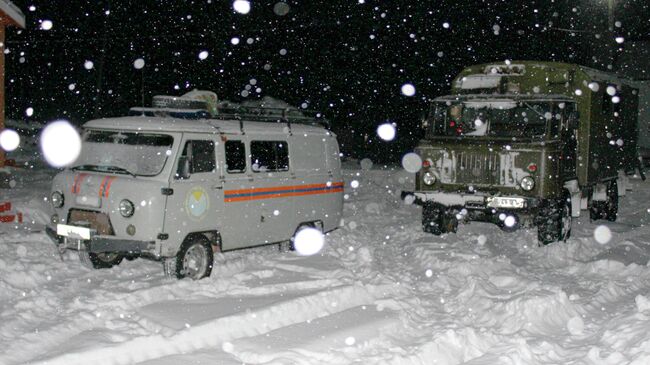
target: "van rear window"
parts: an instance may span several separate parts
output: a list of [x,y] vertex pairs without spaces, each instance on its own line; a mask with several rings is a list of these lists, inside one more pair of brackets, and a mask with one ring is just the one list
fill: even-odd
[[289,167],[288,144],[284,141],[251,141],[251,167],[254,172],[288,171]]

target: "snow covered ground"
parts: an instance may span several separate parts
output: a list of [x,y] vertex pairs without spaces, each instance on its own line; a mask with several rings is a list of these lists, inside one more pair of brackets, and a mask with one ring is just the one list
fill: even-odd
[[[343,364],[650,364],[650,228],[645,224],[650,218],[650,182],[632,181],[634,190],[621,200],[619,222],[591,223],[586,216],[574,223],[573,237],[567,242],[537,248],[535,231],[502,232],[495,226],[479,223],[461,226],[458,234],[437,237],[421,232],[419,207],[403,204],[398,198],[400,190],[412,187],[412,175],[396,167],[365,170],[350,162],[346,171],[345,225],[327,236],[324,251],[308,258],[281,252],[274,246],[218,254],[211,278],[199,281],[164,279],[160,263],[138,259],[108,270],[91,270],[81,266],[74,253],[67,253],[62,260],[41,229],[51,212],[45,199],[53,172],[27,152],[11,155],[20,164],[35,163],[35,169],[20,169],[17,189],[0,191],[0,202],[12,201],[14,210],[23,212],[25,224],[0,224],[0,364]],[[604,245],[594,240],[594,231],[602,223],[612,231],[612,239]],[[357,188],[350,187],[353,180],[360,182]]]

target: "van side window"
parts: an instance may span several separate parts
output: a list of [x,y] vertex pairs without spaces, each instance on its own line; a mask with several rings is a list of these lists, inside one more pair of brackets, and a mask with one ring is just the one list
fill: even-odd
[[246,168],[246,163],[245,146],[242,141],[232,140],[228,140],[225,144],[225,149],[226,169],[228,173],[240,173],[245,172]]
[[215,157],[214,142],[206,140],[193,140],[191,141],[187,141],[179,158],[177,170],[175,177],[178,178],[182,178],[184,166],[187,162],[189,166],[189,173],[191,174],[205,172],[211,172],[215,171],[216,165]]
[[251,141],[251,165],[254,172],[288,171],[289,167],[288,144],[284,141]]

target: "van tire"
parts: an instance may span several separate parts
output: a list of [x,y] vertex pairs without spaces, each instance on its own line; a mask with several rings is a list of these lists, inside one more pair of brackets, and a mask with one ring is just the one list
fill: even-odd
[[176,257],[168,258],[163,261],[163,267],[165,275],[169,277],[176,277],[177,279],[190,278],[194,280],[198,280],[210,276],[213,266],[214,257],[212,248],[210,243],[206,237],[202,235],[195,235],[187,238],[182,244]]
[[295,247],[294,243],[296,235],[304,228],[314,228],[318,230],[323,234],[323,223],[320,221],[314,221],[312,222],[304,222],[299,225],[292,236],[289,241],[284,241],[279,244],[279,251],[284,252],[295,251]]
[[96,269],[104,269],[111,268],[120,264],[124,257],[117,253],[92,253],[85,250],[79,250],[78,254],[80,261],[83,265],[89,268]]

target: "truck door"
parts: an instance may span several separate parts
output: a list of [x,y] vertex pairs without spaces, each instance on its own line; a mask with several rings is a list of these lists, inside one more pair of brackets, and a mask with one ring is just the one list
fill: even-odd
[[169,236],[168,252],[163,254],[174,254],[186,236],[192,232],[197,232],[218,230],[219,217],[223,214],[223,195],[222,184],[219,178],[220,173],[216,162],[215,143],[209,136],[198,134],[185,134],[181,143],[180,152],[175,162],[175,171],[170,178],[165,215],[164,230]]

